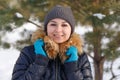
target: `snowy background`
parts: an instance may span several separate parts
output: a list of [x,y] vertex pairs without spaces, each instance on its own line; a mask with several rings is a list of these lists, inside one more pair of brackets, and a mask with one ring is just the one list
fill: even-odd
[[[1,46],[0,49],[0,80],[11,80],[12,71],[15,63],[18,57],[20,52],[12,47],[8,49],[3,49]],[[24,30],[24,29],[31,30],[36,30],[36,27],[33,25],[31,24],[26,24],[21,27],[14,30],[13,31],[13,32],[5,34],[7,35],[1,40],[5,41],[4,40],[9,42],[10,43],[15,43],[16,40],[21,40],[19,39],[24,38],[18,34]],[[88,31],[92,31],[92,29],[88,27],[89,28],[83,27],[76,27],[75,31],[81,35],[81,36],[85,34],[84,33]],[[118,58],[114,63],[113,65],[114,71],[116,74],[117,75],[119,75],[120,73],[120,69],[117,68],[120,66],[120,58]],[[111,77],[111,73],[105,72],[104,71],[103,80],[109,80]],[[105,68],[109,67],[111,63],[109,62],[105,62],[104,66]],[[89,58],[91,65],[92,69],[92,73],[94,73],[93,67],[93,63],[92,59]],[[114,79],[116,80],[120,80],[120,77],[116,78],[118,79]],[[27,26],[29,25],[29,27]]]

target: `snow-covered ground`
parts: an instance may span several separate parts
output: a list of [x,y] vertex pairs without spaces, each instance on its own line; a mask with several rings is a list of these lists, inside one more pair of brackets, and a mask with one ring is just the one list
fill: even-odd
[[[0,80],[10,80],[11,78],[12,73],[14,65],[18,57],[20,52],[17,50],[13,48],[7,49],[0,48]],[[20,39],[18,32],[21,32],[21,29],[23,30],[23,28],[19,28],[20,29],[15,29],[17,30],[11,33],[8,33],[7,36],[6,36],[2,39],[5,40],[7,39],[10,43],[14,43],[16,41],[15,39],[17,36],[17,39]],[[120,58],[119,58],[114,62],[113,66],[114,64],[113,68],[116,75],[119,75],[120,73],[120,69],[117,68],[120,68]],[[78,27],[74,30],[81,35],[85,34],[84,33],[88,31],[92,31],[92,30],[91,28],[87,28],[87,29],[84,27]],[[111,73],[107,72],[104,72],[103,79],[104,80],[109,80],[111,77]],[[24,29],[30,29],[35,30],[34,28],[36,27],[32,25],[30,26],[29,24],[29,27],[22,26],[24,27]],[[89,58],[91,65],[92,69],[92,73],[94,73],[93,64],[93,62],[91,58]],[[110,62],[105,62],[104,67],[106,68],[110,66]],[[116,77],[118,78],[113,80],[120,80],[120,77]],[[10,40],[12,41],[9,41]]]
[[19,51],[15,49],[12,48],[8,49],[2,49],[1,47],[0,52],[0,80],[10,80],[11,78],[13,68],[16,61],[19,55]]

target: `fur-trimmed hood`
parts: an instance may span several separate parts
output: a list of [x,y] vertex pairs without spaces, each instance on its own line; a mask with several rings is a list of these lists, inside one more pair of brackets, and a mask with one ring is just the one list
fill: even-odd
[[64,42],[65,43],[58,44],[56,43],[47,36],[46,35],[44,31],[45,30],[39,29],[33,33],[31,39],[31,40],[33,43],[38,39],[43,39],[45,43],[45,47],[44,47],[49,58],[51,59],[55,59],[57,56],[58,55],[63,63],[68,57],[68,55],[67,57],[65,53],[67,49],[71,46],[75,46],[78,50],[78,55],[81,55],[83,53],[83,49],[82,48],[83,44],[79,34],[73,33],[68,41]]

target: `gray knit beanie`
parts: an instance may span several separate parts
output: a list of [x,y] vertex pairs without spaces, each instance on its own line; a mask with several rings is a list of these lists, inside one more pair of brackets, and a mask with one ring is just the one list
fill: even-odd
[[44,30],[46,33],[47,29],[47,25],[49,21],[56,18],[60,18],[67,21],[71,26],[71,35],[74,31],[75,25],[75,21],[72,11],[70,7],[64,7],[62,6],[58,5],[54,7],[52,7],[54,8],[50,11],[49,12],[46,16],[44,22]]

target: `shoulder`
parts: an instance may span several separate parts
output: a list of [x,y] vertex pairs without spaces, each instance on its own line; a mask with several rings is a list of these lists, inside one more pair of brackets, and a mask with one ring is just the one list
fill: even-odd
[[24,53],[29,52],[34,52],[34,46],[32,45],[28,46],[26,46],[20,51],[22,52],[26,52]]
[[27,46],[22,49],[20,55],[22,57],[26,57],[28,59],[34,59],[35,58],[34,47],[33,45],[29,45],[31,46]]
[[79,57],[78,61],[80,65],[84,65],[87,64],[85,65],[90,65],[89,58],[88,60],[88,56],[84,51]]
[[79,58],[87,59],[88,57],[88,56],[84,51],[80,56],[79,54]]

